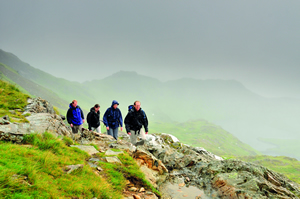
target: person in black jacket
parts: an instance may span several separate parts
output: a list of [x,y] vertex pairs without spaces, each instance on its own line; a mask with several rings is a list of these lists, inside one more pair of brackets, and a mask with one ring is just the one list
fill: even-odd
[[[125,122],[124,120],[126,130],[128,135],[130,135],[130,139],[132,144],[136,146],[139,145],[143,145],[146,138],[145,134],[148,134],[148,121],[147,117],[145,113],[141,108],[141,104],[140,101],[135,101],[132,109],[130,109],[125,118]],[[141,141],[137,143],[137,138],[140,134],[142,138],[142,140]],[[141,127],[144,126],[144,129]]]
[[101,133],[100,124],[100,106],[99,104],[95,104],[95,106],[90,109],[90,111],[87,116],[88,128],[91,131],[95,131],[99,133]]

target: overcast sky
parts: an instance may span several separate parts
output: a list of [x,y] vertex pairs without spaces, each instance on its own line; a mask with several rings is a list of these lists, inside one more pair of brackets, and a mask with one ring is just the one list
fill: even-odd
[[81,82],[88,80],[103,78],[121,70],[130,71],[135,71],[141,74],[157,78],[163,81],[185,77],[190,77],[200,79],[234,79],[240,81],[249,89],[264,96],[273,97],[300,97],[300,55],[300,0],[283,1],[271,0],[226,1],[206,0],[165,0],[137,1],[113,0],[91,0],[87,1],[71,0],[0,0],[0,49],[15,54],[23,61],[33,66],[58,77]]

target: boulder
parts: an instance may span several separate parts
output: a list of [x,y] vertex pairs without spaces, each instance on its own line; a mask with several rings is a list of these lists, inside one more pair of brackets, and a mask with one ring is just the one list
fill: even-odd
[[31,113],[46,113],[55,114],[55,112],[52,105],[46,100],[42,99],[38,97],[39,98],[28,98],[27,102],[28,102],[27,106],[25,108],[25,112],[22,114]]

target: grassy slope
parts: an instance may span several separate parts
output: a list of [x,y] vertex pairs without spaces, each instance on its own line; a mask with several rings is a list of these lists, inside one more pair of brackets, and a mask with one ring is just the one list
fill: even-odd
[[[97,176],[91,168],[85,163],[85,159],[89,157],[87,154],[77,149],[68,147],[64,143],[63,141],[56,139],[50,134],[44,134],[44,137],[35,135],[28,138],[26,142],[34,145],[30,146],[16,145],[9,143],[0,143],[0,150],[1,157],[0,164],[0,197],[13,198],[67,198],[76,197],[90,198],[94,197],[103,198],[121,198],[121,194],[119,191],[115,191],[113,187],[105,178]],[[64,172],[63,168],[68,165],[75,165],[78,164],[84,164],[84,168],[68,175]]]
[[0,80],[8,82],[11,84],[15,85],[21,92],[27,94],[27,95],[32,96],[29,92],[19,85],[14,82],[14,81],[9,78],[3,73],[1,69],[2,69],[1,67],[4,67],[8,69],[9,70],[11,70],[11,72],[15,73],[17,72],[13,70],[1,63],[0,62]]
[[219,156],[234,155],[246,156],[247,155],[258,155],[261,153],[254,149],[238,140],[238,139],[220,127],[208,122],[204,120],[198,120],[182,123],[153,123],[150,128],[152,133],[166,133],[171,134],[178,138],[181,142],[193,146],[198,147],[202,147],[211,152]]
[[22,93],[25,90],[33,96],[38,96],[49,101],[54,105],[60,108],[64,108],[66,106],[67,102],[62,99],[55,93],[38,84],[35,83],[23,77],[16,72],[16,71],[4,64],[0,63],[0,67],[1,75],[3,79],[7,80],[11,83],[13,83],[22,88]]
[[18,111],[13,112],[15,113],[8,111],[11,110],[19,109],[23,110],[23,109],[27,104],[27,100],[29,96],[29,95],[23,93],[15,86],[7,82],[0,80],[0,117],[7,115],[10,117],[11,121],[15,122],[19,121],[20,122],[27,122],[26,118]]

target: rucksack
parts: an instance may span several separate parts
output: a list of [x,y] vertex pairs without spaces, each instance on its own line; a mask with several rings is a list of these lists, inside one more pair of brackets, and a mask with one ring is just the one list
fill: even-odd
[[134,108],[134,105],[129,105],[128,107],[128,111],[129,111]]
[[91,123],[91,113],[90,111],[87,115],[87,123]]

